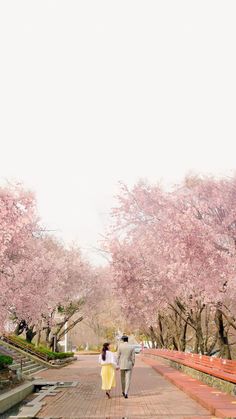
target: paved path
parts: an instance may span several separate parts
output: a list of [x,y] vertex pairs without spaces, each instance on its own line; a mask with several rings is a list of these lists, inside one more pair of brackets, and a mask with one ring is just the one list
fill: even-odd
[[113,391],[111,400],[108,400],[101,389],[100,369],[97,365],[97,356],[80,356],[79,360],[68,366],[58,370],[48,370],[37,375],[44,379],[66,381],[79,381],[78,387],[63,389],[59,394],[44,399],[45,405],[36,417],[47,419],[51,418],[76,419],[86,418],[121,419],[149,419],[185,419],[200,418],[209,419],[214,417],[210,413],[162,377],[149,366],[143,363],[137,355],[136,359],[136,363],[133,374],[129,398],[125,400],[121,395],[119,371],[117,374],[117,387]]

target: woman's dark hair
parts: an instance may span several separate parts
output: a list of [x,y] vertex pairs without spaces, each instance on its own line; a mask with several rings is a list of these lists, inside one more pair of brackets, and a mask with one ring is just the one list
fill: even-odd
[[102,353],[102,360],[105,361],[106,357],[106,351],[108,350],[110,343],[105,343],[103,344]]

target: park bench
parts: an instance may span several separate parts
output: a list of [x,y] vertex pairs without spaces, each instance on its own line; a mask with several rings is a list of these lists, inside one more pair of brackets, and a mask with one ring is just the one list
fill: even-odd
[[197,354],[187,353],[170,350],[160,349],[146,349],[142,352],[144,356],[151,356],[153,359],[156,356],[164,358],[186,366],[223,380],[231,382],[236,384],[236,361],[229,360],[218,358],[214,358],[209,356]]

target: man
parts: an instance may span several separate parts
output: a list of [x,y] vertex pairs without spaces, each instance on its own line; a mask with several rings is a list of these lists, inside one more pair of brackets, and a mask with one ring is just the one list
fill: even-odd
[[135,351],[133,347],[128,344],[128,336],[124,336],[121,338],[122,342],[119,347],[118,352],[117,358],[119,369],[120,367],[121,377],[122,393],[125,398],[128,398],[128,393],[130,385],[132,372],[132,369],[134,365],[135,361]]

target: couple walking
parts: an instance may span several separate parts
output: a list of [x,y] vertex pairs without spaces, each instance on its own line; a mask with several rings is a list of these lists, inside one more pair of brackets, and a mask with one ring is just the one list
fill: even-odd
[[115,357],[114,353],[110,351],[110,343],[104,343],[103,347],[102,352],[99,357],[99,362],[101,365],[102,389],[106,391],[107,398],[111,398],[110,392],[112,387],[113,389],[116,385],[115,378],[115,370],[120,368],[121,379],[122,393],[125,398],[128,398],[128,393],[131,381],[132,369],[134,365],[135,361],[135,353],[134,349],[128,343],[128,337],[126,336],[121,337],[122,343],[120,344],[118,349],[117,358]]

